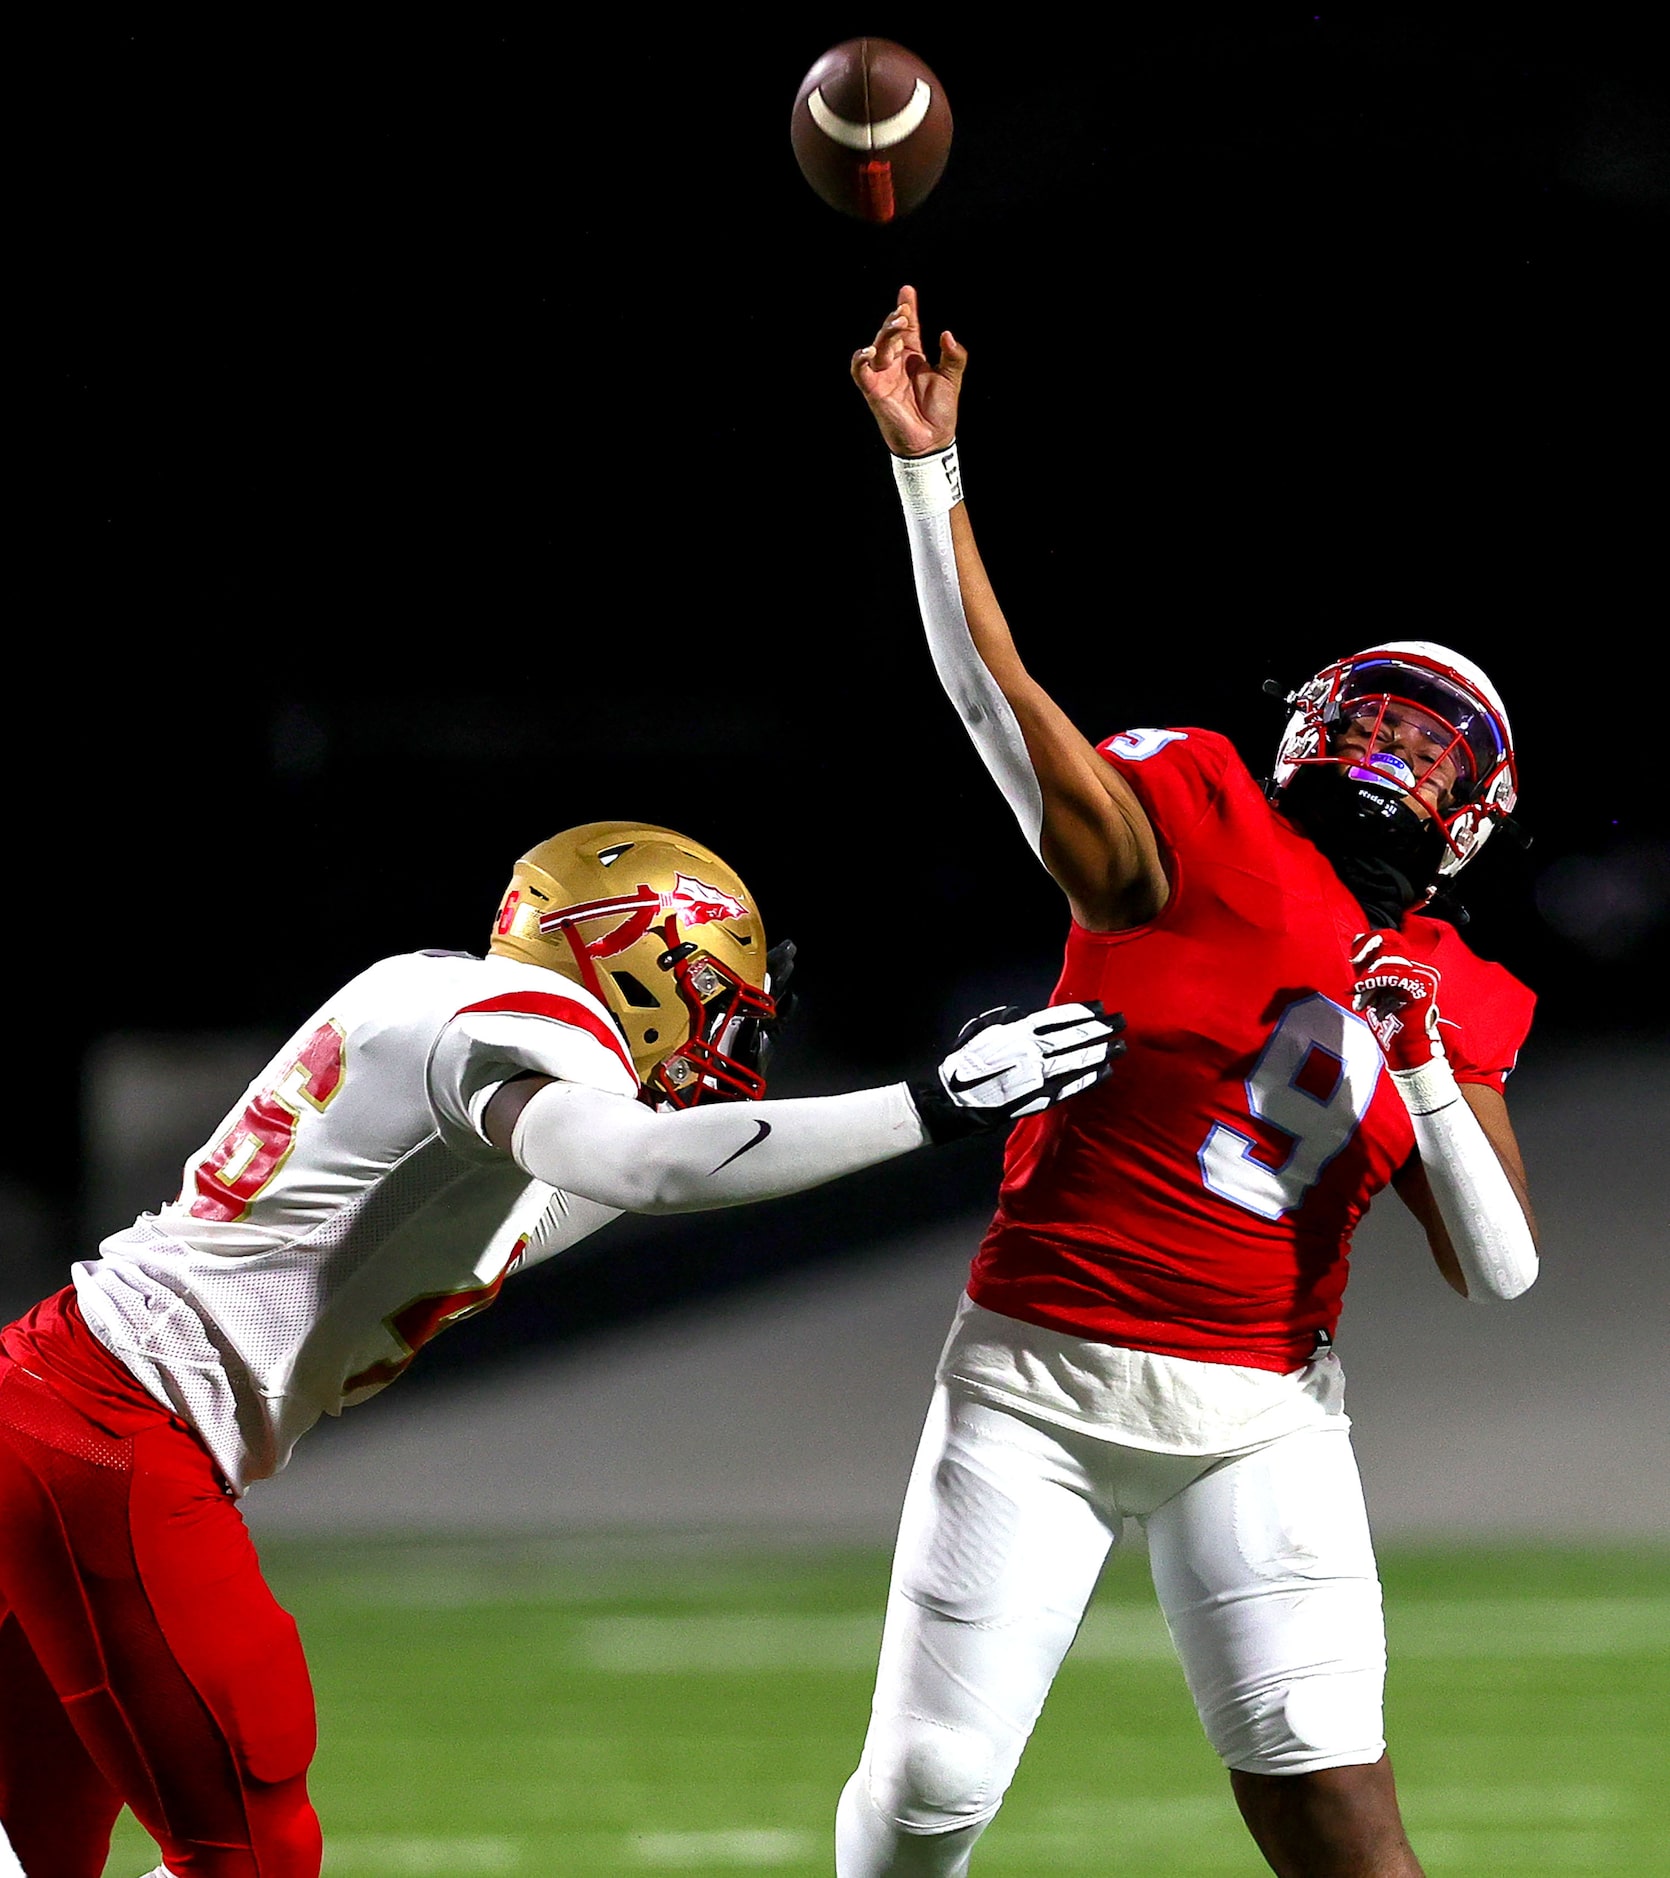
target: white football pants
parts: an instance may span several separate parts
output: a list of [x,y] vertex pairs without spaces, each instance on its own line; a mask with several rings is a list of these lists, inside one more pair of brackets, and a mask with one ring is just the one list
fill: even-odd
[[1124,1517],[1145,1525],[1155,1589],[1205,1732],[1227,1767],[1268,1775],[1380,1760],[1385,1656],[1380,1587],[1347,1426],[1306,1429],[1234,1457],[1174,1456],[1117,1446],[936,1387],[903,1506],[870,1722],[859,1765],[840,1796],[836,1824],[837,1878],[961,1878],[978,1836],[997,1811]]

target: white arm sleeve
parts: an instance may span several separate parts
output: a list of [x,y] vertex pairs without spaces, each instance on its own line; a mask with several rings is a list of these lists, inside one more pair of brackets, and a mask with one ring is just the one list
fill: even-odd
[[513,1159],[532,1177],[605,1206],[642,1214],[666,1214],[713,1209],[791,1194],[906,1153],[928,1142],[926,1131],[904,1083],[832,1096],[734,1103],[660,1114],[634,1100],[566,1082],[552,1082],[527,1101],[512,1132]]
[[1539,1274],[1539,1258],[1524,1211],[1483,1128],[1464,1099],[1447,1062],[1439,1058],[1417,1069],[1391,1072],[1412,1118],[1417,1147],[1435,1200],[1457,1256],[1470,1299],[1512,1300],[1528,1289]]
[[917,598],[931,656],[939,679],[969,733],[980,756],[1008,802],[1035,854],[1040,854],[1043,813],[1042,793],[1018,722],[973,643],[961,597],[949,512],[923,513],[912,499],[914,476],[894,458],[895,473],[904,503]]

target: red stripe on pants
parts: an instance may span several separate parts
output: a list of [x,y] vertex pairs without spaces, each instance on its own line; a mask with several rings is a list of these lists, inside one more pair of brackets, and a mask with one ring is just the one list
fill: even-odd
[[[27,1369],[0,1348],[0,1717],[0,1818],[30,1878],[100,1878],[120,1804],[130,1807],[178,1878],[318,1878],[321,1836],[305,1783],[315,1744],[314,1696],[295,1626],[267,1587],[246,1525],[199,1441],[96,1345],[70,1306],[57,1299],[57,1321],[30,1313]],[[77,1384],[101,1355],[109,1369],[91,1390]],[[62,1370],[37,1367],[57,1349],[66,1356]],[[20,1355],[24,1344],[8,1330],[3,1343]]]

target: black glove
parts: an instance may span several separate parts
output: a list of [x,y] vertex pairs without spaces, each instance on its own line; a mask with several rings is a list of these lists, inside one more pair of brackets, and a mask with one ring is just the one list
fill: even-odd
[[796,994],[785,989],[793,971],[796,947],[792,940],[783,940],[768,949],[765,988],[774,1001],[774,1015],[770,1020],[747,1016],[737,1024],[735,1034],[727,1048],[727,1055],[763,1077],[778,1038],[792,1015],[797,1001]]
[[1016,1006],[993,1007],[964,1025],[951,1052],[938,1067],[935,1077],[909,1084],[909,1092],[934,1144],[1008,1127],[1018,1117],[1043,1110],[1104,1080],[1126,1046],[1119,1034],[1126,1028],[1123,1013],[1108,1013],[1098,999],[1024,1012]]
[[786,989],[792,975],[797,948],[793,940],[782,940],[767,950],[767,964],[766,989],[774,1002],[776,1013],[771,1025],[774,1033],[780,1033],[791,1019],[797,1003],[797,994]]

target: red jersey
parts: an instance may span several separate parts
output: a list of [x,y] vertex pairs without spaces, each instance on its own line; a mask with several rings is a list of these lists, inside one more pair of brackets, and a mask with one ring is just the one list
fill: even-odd
[[[1123,731],[1099,746],[1140,797],[1155,829],[1172,891],[1156,920],[1128,932],[1094,933],[1072,926],[1053,1003],[1095,998],[1127,1014],[1126,1056],[1099,1087],[1013,1127],[997,1210],[973,1263],[968,1292],[981,1306],[1071,1335],[1192,1359],[1288,1371],[1305,1363],[1339,1317],[1354,1226],[1414,1150],[1412,1125],[1368,1024],[1352,1010],[1351,944],[1369,923],[1358,903],[1314,844],[1272,806],[1228,738],[1196,729]],[[1478,958],[1448,923],[1411,912],[1401,928],[1409,954],[1439,967],[1443,1043],[1457,1080],[1502,1088],[1529,1027],[1535,996],[1501,966]]]

